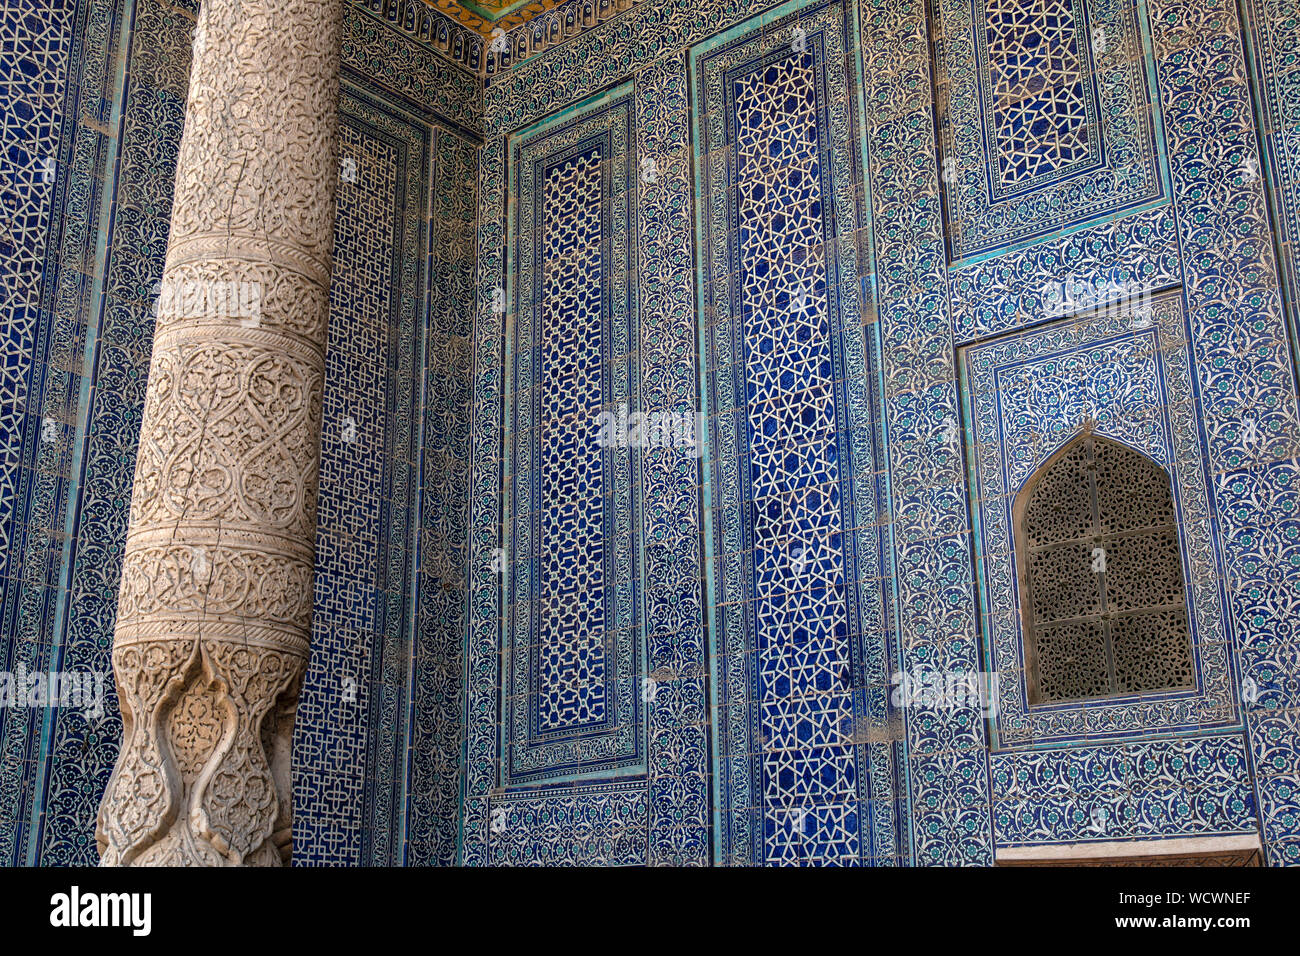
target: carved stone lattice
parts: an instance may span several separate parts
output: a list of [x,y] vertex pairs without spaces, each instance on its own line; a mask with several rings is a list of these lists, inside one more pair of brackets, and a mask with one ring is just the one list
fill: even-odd
[[1113,441],[1085,434],[1056,454],[1027,485],[1018,498],[1016,523],[1030,704],[1189,688],[1195,681],[1175,508],[1168,475],[1157,463]]
[[309,644],[323,379],[333,238],[341,0],[204,0],[194,41],[194,58],[132,500],[113,655],[124,724],[123,746],[100,809],[96,838],[104,865],[209,865],[276,864],[288,859],[291,829],[289,754],[293,717]]

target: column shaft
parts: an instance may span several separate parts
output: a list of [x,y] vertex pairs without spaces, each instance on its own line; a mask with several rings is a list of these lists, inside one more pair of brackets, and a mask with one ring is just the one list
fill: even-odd
[[97,837],[104,865],[273,865],[289,858],[291,818],[289,754],[293,717],[309,646],[322,394],[337,173],[338,84],[341,0],[204,0],[200,13],[134,485],[112,659],[124,722],[123,747],[100,808]]

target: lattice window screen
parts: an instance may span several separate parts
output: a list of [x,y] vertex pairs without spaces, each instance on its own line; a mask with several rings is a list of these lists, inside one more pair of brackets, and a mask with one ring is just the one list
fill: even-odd
[[1190,688],[1194,678],[1183,572],[1169,476],[1158,464],[1117,443],[1088,434],[1075,440],[1043,466],[1017,498],[1015,522],[1031,704]]

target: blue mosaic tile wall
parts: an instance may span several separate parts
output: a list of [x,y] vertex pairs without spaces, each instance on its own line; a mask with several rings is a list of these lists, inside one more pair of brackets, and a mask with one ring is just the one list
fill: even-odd
[[476,196],[479,144],[458,136],[439,135],[436,142],[433,188],[432,292],[426,329],[419,553],[417,565],[415,642],[407,725],[407,779],[403,817],[407,865],[449,865],[458,857],[463,757],[465,737],[464,647],[467,624],[466,582],[468,565],[469,453]]
[[[1295,3],[1206,0],[857,0],[772,2],[644,3],[495,72],[485,95],[475,347],[464,862],[992,864],[1000,850],[1058,844],[1260,834],[1267,863],[1300,863],[1294,486],[1300,430],[1293,359],[1295,170]],[[1138,450],[1172,475],[1195,676],[1188,689],[1048,706],[1029,704],[1009,508],[1035,470],[1084,428]],[[513,761],[559,700],[608,679],[585,658],[610,606],[601,570],[636,572],[615,606],[635,608],[647,747],[644,770],[558,765],[524,778]],[[704,457],[665,447],[598,448],[591,414],[627,402],[640,411],[706,415]],[[994,674],[994,712],[897,700],[899,673]],[[580,560],[545,542],[547,520],[587,522],[600,533]],[[581,179],[598,130],[619,125],[625,107],[635,120],[598,177]],[[571,341],[581,372],[544,381],[549,337]],[[549,681],[518,659],[525,649],[569,668]],[[619,348],[625,286],[631,288],[631,362]],[[552,194],[547,170],[587,184]],[[634,475],[629,495],[608,497],[624,466]],[[591,303],[583,339],[573,339],[572,314]],[[617,177],[629,164],[642,173],[630,192]],[[632,273],[608,275],[609,254]]]
[[464,379],[465,289],[471,262],[452,217],[472,205],[475,143],[427,117],[365,92],[346,81],[341,100],[341,162],[323,428],[312,653],[294,728],[295,864],[398,865],[407,859],[406,839],[418,841],[413,862],[444,862],[452,852],[446,845],[457,818],[455,749],[460,727],[457,635],[463,626],[463,596],[463,548],[456,547],[468,495],[463,474],[466,404],[455,379]]
[[645,745],[640,684],[641,639],[636,629],[635,581],[639,574],[638,543],[631,519],[637,500],[629,449],[592,443],[588,423],[607,405],[625,403],[636,390],[632,349],[638,319],[632,294],[635,265],[628,257],[635,233],[633,198],[638,177],[630,100],[624,88],[557,122],[522,132],[512,143],[518,194],[526,199],[517,210],[515,251],[520,270],[513,283],[521,306],[512,344],[511,380],[515,398],[507,448],[507,468],[514,477],[507,513],[509,565],[506,620],[503,771],[511,783],[581,776],[609,777],[644,772]]
[[[5,329],[4,385],[0,397],[0,427],[5,447],[0,508],[4,542],[0,583],[0,670],[107,671],[129,494],[152,332],[152,290],[161,276],[176,150],[183,120],[194,3],[11,0],[3,5],[5,116],[4,184],[6,288],[14,291],[0,317]],[[0,760],[0,859],[11,864],[94,862],[93,821],[122,733],[110,680],[102,716],[52,709],[0,711],[4,744]]]
[[[315,646],[294,740],[298,864],[991,864],[1001,850],[1058,844],[1260,834],[1269,864],[1300,864],[1298,458],[1296,216],[1300,214],[1295,0],[649,0],[498,58],[485,87],[481,48],[387,0],[350,4],[344,29],[343,166],[325,420]],[[0,670],[106,669],[126,515],[196,4],[138,0],[0,0],[5,128],[0,398]],[[1144,454],[1172,475],[1195,674],[1188,690],[1050,706],[1029,705],[1009,508],[1033,472],[1085,426]],[[58,710],[0,710],[0,861],[93,864],[93,819],[121,735],[111,690],[102,719]],[[996,673],[996,713],[898,701],[899,673]],[[623,408],[704,423],[693,444],[595,441],[595,417]]]
[[[323,482],[316,654],[298,725],[296,790],[300,862],[402,862],[434,862],[453,857],[458,805],[455,752],[460,732],[459,638],[464,618],[464,556],[468,283],[473,264],[465,224],[473,205],[480,81],[445,52],[388,24],[385,4],[349,6],[345,25],[344,138],[358,163],[339,220],[342,269],[335,292],[329,360],[334,388],[325,434],[328,481]],[[5,269],[0,413],[0,671],[107,671],[139,423],[151,345],[153,301],[161,274],[197,3],[148,0],[6,0],[0,7],[5,138],[0,268]],[[0,860],[12,864],[94,864],[94,818],[117,752],[121,728],[110,678],[102,717],[65,709],[0,709]],[[371,474],[343,449],[366,448]],[[356,678],[355,703],[344,703],[346,677]],[[447,755],[431,761],[429,740]]]
[[389,856],[394,808],[391,801],[399,734],[398,708],[405,693],[411,632],[409,594],[413,561],[418,326],[426,281],[427,185],[432,133],[345,88],[341,101],[340,160],[343,172],[339,189],[325,394],[311,659],[294,729],[296,862],[344,863]]
[[825,5],[774,19],[769,33],[736,28],[693,48],[690,57],[701,160],[698,164],[704,311],[711,317],[702,352],[712,370],[704,399],[712,423],[708,483],[712,506],[703,514],[714,630],[710,642],[718,698],[719,854],[729,862],[826,864],[897,861],[892,746],[865,739],[872,716],[887,722],[888,696],[870,690],[887,686],[877,466],[880,435],[870,402],[878,359],[874,334],[864,334],[861,312],[861,244],[837,244],[837,234],[854,236],[866,225],[858,199],[862,182],[856,92],[861,82],[852,56],[853,16],[840,5]]

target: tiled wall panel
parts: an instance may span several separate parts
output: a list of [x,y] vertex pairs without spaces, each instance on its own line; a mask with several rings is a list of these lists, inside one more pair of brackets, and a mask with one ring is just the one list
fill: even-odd
[[[471,531],[477,549],[495,546],[512,472],[500,462],[500,414],[513,415],[505,344],[518,300],[491,309],[516,273],[499,251],[511,240],[505,211],[511,163],[503,138],[623,82],[647,100],[691,105],[691,130],[671,113],[636,130],[661,177],[642,186],[643,199],[676,198],[700,220],[693,257],[671,229],[641,228],[637,281],[679,303],[695,292],[697,351],[681,351],[671,367],[695,379],[711,426],[696,511],[680,523],[687,538],[704,533],[700,623],[710,636],[712,823],[702,835],[716,863],[811,859],[989,865],[1000,847],[1262,832],[1269,863],[1293,861],[1296,739],[1289,530],[1296,402],[1281,281],[1290,265],[1292,133],[1284,92],[1295,65],[1287,30],[1296,15],[1284,2],[1246,4],[1268,164],[1254,154],[1244,29],[1233,6],[1210,0],[942,0],[931,5],[867,0],[840,7],[852,33],[833,56],[819,7],[754,3],[640,4],[613,23],[578,31],[493,77],[486,96]],[[1197,677],[1192,691],[1046,708],[1027,705],[1008,504],[1041,463],[1086,425],[1168,464],[1174,476]],[[470,718],[483,721],[467,763],[466,858],[471,862],[557,858],[559,836],[510,810],[493,823],[502,689],[492,690],[502,613],[499,583],[486,566],[471,578]],[[998,676],[998,711],[888,702],[900,673],[934,671]],[[794,600],[772,616],[764,582],[788,591],[794,577],[765,567],[793,560],[803,532],[836,545],[809,561],[826,592],[805,628]],[[824,633],[861,639],[823,641],[792,678],[765,683],[764,650]],[[754,508],[769,439],[787,453],[770,476],[798,487],[770,511]],[[827,787],[864,814],[809,813]],[[693,718],[690,697],[660,698],[649,715]],[[812,397],[822,367],[799,356],[825,348],[829,402]],[[755,88],[783,93],[744,101],[750,63],[764,67]],[[693,198],[675,178],[685,156],[697,174]],[[599,788],[586,787],[567,805],[602,807]],[[641,599],[649,620],[662,593],[647,579]],[[874,535],[882,561],[875,590],[867,586]],[[819,446],[817,428],[831,415],[840,431]],[[745,112],[770,111],[746,139]],[[778,723],[797,713],[793,738],[781,742]],[[641,381],[656,381],[660,369],[641,355]],[[804,388],[784,418],[778,396]],[[851,673],[838,684],[828,652]],[[861,183],[847,204],[833,189]],[[855,91],[854,63],[870,64]],[[1275,258],[1271,214],[1283,244]]]
[[[175,155],[182,121],[194,5],[139,2],[37,3],[19,0],[5,6],[7,117],[18,124],[5,138],[21,148],[7,153],[5,242],[15,244],[4,311],[6,387],[3,421],[13,439],[4,471],[17,482],[0,493],[7,570],[0,579],[4,670],[107,673],[126,515],[152,330],[152,304],[165,248]],[[101,714],[80,709],[5,709],[0,822],[9,863],[85,864],[97,861],[93,830],[98,801],[114,763],[121,727],[110,677]]]
[[[349,4],[344,29],[344,148],[359,162],[341,200],[314,657],[297,732],[298,862],[991,864],[999,850],[1078,842],[1261,833],[1268,863],[1300,863],[1296,605],[1296,257],[1295,3],[1290,0],[904,0],[651,2],[495,57],[490,86],[459,66],[484,55],[386,0]],[[121,549],[196,4],[136,0],[6,0],[1,95],[19,107],[3,169],[4,357],[0,374],[0,669],[107,670]],[[1194,690],[1130,700],[1031,708],[1025,690],[1007,502],[1084,422],[1171,469],[1197,666]],[[121,733],[110,686],[104,716],[45,709],[0,712],[0,860],[94,863],[93,818]],[[591,448],[582,423],[593,410],[620,405],[707,418],[706,447]],[[996,673],[998,713],[895,701],[900,671]],[[1153,302],[1152,324],[1124,300]]]
[[468,564],[469,429],[472,315],[478,145],[457,136],[437,136],[433,180],[432,294],[425,343],[420,539],[416,589],[417,612],[407,737],[409,767],[404,821],[408,865],[453,864],[459,859],[460,808],[464,746],[464,640],[466,628],[466,572]]
[[414,501],[418,346],[426,276],[427,205],[432,129],[345,90],[341,101],[340,164],[324,409],[311,663],[306,676],[295,727],[295,855],[298,862],[331,864],[387,861],[393,821],[396,748],[400,745],[398,712],[406,693],[411,633],[409,600],[415,528]]
[[[94,815],[116,757],[121,730],[109,666],[120,565],[152,334],[152,308],[161,274],[197,3],[144,0],[14,0],[0,7],[5,54],[0,81],[8,107],[3,165],[4,359],[0,376],[0,484],[0,670],[97,672],[107,676],[103,714],[54,708],[0,710],[0,858],[12,863],[94,864]],[[480,102],[477,80],[428,44],[406,36],[357,3],[346,13],[344,134],[371,165],[366,201],[346,222],[340,248],[361,265],[339,286],[330,363],[353,396],[337,396],[325,438],[343,446],[349,409],[377,474],[339,473],[321,486],[327,511],[315,680],[300,719],[299,824],[318,838],[299,854],[303,862],[403,861],[408,816],[427,863],[453,858],[458,783],[454,756],[425,769],[417,784],[433,810],[406,813],[408,764],[429,736],[453,753],[460,734],[456,657],[463,625],[463,553],[465,481],[443,467],[428,486],[418,468],[427,448],[463,464],[468,435],[463,387],[469,355],[446,350],[465,330],[471,258],[465,248],[467,209],[472,209]],[[344,688],[325,675],[357,676],[356,696],[376,713],[350,716],[356,733],[324,760],[304,742],[342,736]],[[338,552],[358,558],[367,547],[377,561],[357,573],[369,590],[333,589]],[[417,590],[414,570],[422,542],[443,574]],[[415,625],[411,607],[430,589],[442,595],[437,618]],[[424,647],[417,668],[426,692],[413,701],[409,679],[415,639]],[[444,225],[432,231],[430,200],[440,204]],[[426,291],[434,269],[440,292],[434,307]],[[329,786],[337,790],[333,815],[325,811]],[[444,536],[417,535],[417,521]],[[460,228],[445,226],[459,209]]]
[[702,345],[712,438],[708,463],[711,498],[705,521],[712,586],[709,605],[718,707],[719,856],[730,863],[837,863],[895,859],[892,774],[870,763],[890,759],[869,741],[871,723],[887,722],[887,690],[875,472],[879,438],[870,397],[875,387],[873,362],[861,319],[861,158],[857,146],[857,76],[852,9],[837,4],[779,8],[766,30],[747,24],[693,49],[691,59],[698,120],[702,310],[709,318]]
[[[79,297],[80,277],[64,270],[90,264],[85,243],[98,218],[92,183],[102,161],[97,133],[78,127],[84,90],[91,115],[102,114],[99,98],[106,92],[103,71],[115,9],[65,1],[43,8],[28,2],[9,2],[0,7],[0,30],[6,55],[0,74],[0,99],[4,100],[3,221],[0,237],[5,309],[0,324],[5,359],[0,364],[0,616],[0,668],[42,671],[50,665],[52,618],[57,607],[66,539],[63,522],[76,424],[76,402],[84,351],[70,299]],[[0,714],[0,858],[11,864],[25,862],[44,713],[6,707]],[[86,19],[97,15],[99,38],[88,34]],[[82,56],[94,62],[83,82],[79,61]],[[68,235],[66,253],[59,243],[65,230]]]
[[[1293,567],[1295,468],[1288,462],[1269,468],[1268,479],[1239,476],[1228,482],[1234,492],[1247,493],[1230,504],[1242,516],[1247,508],[1272,515],[1239,523],[1227,546],[1253,568],[1259,547],[1276,554],[1264,602],[1251,601],[1245,610],[1257,627],[1263,614],[1273,619],[1243,649],[1242,668],[1264,691],[1251,733],[1252,755],[1261,778],[1261,816],[1270,845],[1270,862],[1300,865],[1300,768],[1297,764],[1297,735],[1300,731],[1300,636],[1295,633],[1294,585],[1284,568]],[[1267,185],[1281,277],[1289,313],[1292,350],[1300,339],[1300,266],[1297,250],[1297,224],[1300,219],[1300,123],[1294,113],[1300,77],[1300,6],[1292,0],[1252,0],[1243,4],[1254,66],[1255,91],[1263,153],[1258,158],[1239,135],[1220,153],[1233,181],[1253,192],[1257,185]],[[1269,431],[1282,435],[1285,454],[1295,455],[1294,438],[1278,422]],[[1280,346],[1281,332],[1270,322],[1269,337]],[[1265,396],[1260,406],[1270,407],[1272,402]]]
[[338,204],[324,411],[312,654],[295,725],[295,863],[397,865],[408,859],[407,839],[419,841],[413,862],[452,862],[456,805],[459,677],[456,672],[463,552],[453,544],[463,524],[464,484],[456,477],[465,437],[463,392],[465,311],[457,290],[467,283],[463,217],[471,202],[475,144],[422,116],[350,85],[343,91]]
[[507,424],[508,516],[503,765],[507,786],[580,777],[644,775],[645,738],[641,684],[642,637],[637,626],[639,564],[638,491],[633,481],[634,455],[629,447],[592,440],[601,410],[629,404],[638,391],[633,345],[639,324],[632,282],[637,270],[633,252],[639,171],[631,90],[625,86],[553,124],[524,131],[511,140],[516,197],[513,246],[520,271],[511,284],[518,302],[511,355],[512,418]]
[[[630,675],[645,705],[646,768],[643,776],[597,784],[556,780],[555,785],[535,792],[504,790],[503,741],[514,726],[505,722],[501,673],[504,595],[512,587],[492,568],[492,549],[502,547],[503,503],[512,493],[513,470],[501,459],[503,396],[513,365],[509,348],[522,307],[502,252],[515,242],[506,211],[517,202],[507,170],[508,137],[597,96],[633,71],[629,53],[596,47],[567,53],[563,66],[543,56],[537,70],[508,75],[488,90],[480,198],[478,294],[472,448],[470,623],[467,668],[467,760],[463,859],[469,863],[531,861],[704,864],[711,858],[706,659],[699,558],[699,465],[692,450],[676,447],[638,448],[631,456],[640,512],[633,517],[640,571],[633,596],[646,649],[639,669]],[[633,411],[696,414],[698,401],[690,218],[692,169],[684,52],[666,33],[658,49],[679,51],[665,63],[644,60],[628,91],[638,148],[634,271],[629,278],[638,318],[633,369],[639,388],[628,395]],[[668,15],[648,6],[630,11],[632,17]],[[592,71],[605,74],[603,81],[589,82]]]

